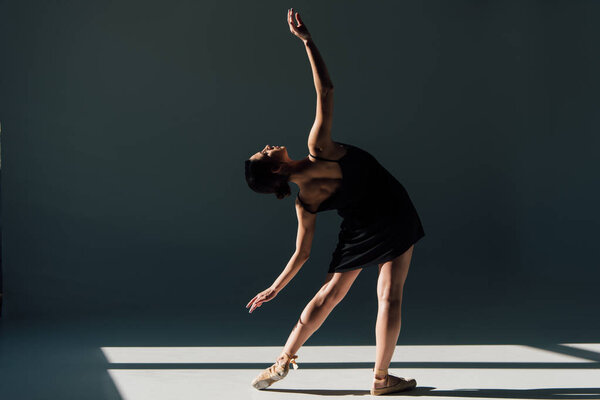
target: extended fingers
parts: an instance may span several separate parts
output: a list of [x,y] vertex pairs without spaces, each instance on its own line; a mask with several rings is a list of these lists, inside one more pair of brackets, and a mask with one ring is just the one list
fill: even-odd
[[257,299],[258,295],[257,295],[253,297],[247,305],[246,308],[250,307],[255,300]]
[[246,308],[251,307],[249,312],[251,313],[254,309],[261,306],[264,301],[264,296],[260,294],[258,294],[247,304]]
[[249,311],[249,313],[252,313],[254,310],[262,305],[262,302],[255,302],[257,303],[253,304]]
[[295,30],[296,26],[293,19],[293,9],[289,9],[288,12],[287,18],[289,27],[292,32]]
[[289,27],[294,29],[294,30],[298,27],[299,27],[303,24],[298,12],[295,12],[295,17],[297,21],[294,20],[294,10],[295,9],[292,8],[288,9],[288,16],[287,14],[288,24],[291,26]]
[[249,313],[253,313],[252,312],[256,307],[256,303],[253,301],[249,311]]

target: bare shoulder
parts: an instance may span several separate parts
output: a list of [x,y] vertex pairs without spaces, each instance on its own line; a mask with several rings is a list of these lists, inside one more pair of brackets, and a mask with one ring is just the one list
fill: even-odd
[[320,143],[308,143],[308,147],[310,154],[315,156],[329,159],[333,160],[337,160],[341,158],[346,153],[347,149],[342,145],[332,140]]

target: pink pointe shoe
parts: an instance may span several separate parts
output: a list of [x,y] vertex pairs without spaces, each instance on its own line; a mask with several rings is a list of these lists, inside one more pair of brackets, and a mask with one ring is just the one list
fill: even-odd
[[299,356],[295,355],[290,355],[283,351],[276,363],[263,371],[252,381],[251,385],[257,389],[261,390],[266,388],[273,384],[273,383],[282,379],[289,373],[289,363],[293,364],[294,369],[298,369],[295,359]]
[[[410,390],[416,387],[417,384],[415,379],[398,377],[388,374],[388,369],[374,369],[374,384],[370,391],[370,395],[381,395],[389,393]],[[375,383],[381,384],[381,386],[375,387]]]

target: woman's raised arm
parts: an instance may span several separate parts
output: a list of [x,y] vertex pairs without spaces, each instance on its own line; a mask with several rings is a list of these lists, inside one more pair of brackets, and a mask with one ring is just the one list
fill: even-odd
[[321,154],[325,153],[334,146],[331,136],[331,129],[333,113],[333,84],[329,75],[325,64],[308,30],[302,20],[298,12],[295,13],[295,17],[298,22],[294,21],[294,13],[293,8],[288,11],[288,22],[291,32],[303,41],[311,66],[317,97],[316,117],[313,126],[309,135],[308,144],[310,150]]

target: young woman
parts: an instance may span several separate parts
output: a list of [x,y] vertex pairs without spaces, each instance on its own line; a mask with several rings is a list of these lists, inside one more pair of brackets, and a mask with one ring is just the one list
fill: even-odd
[[400,330],[402,293],[415,244],[424,234],[420,219],[404,187],[369,153],[353,145],[332,141],[331,134],[334,89],[325,65],[310,35],[299,14],[290,9],[287,16],[290,31],[303,41],[311,65],[317,97],[316,117],[308,138],[309,156],[300,160],[291,160],[284,146],[267,146],[246,160],[246,177],[249,187],[258,193],[275,193],[279,200],[291,194],[289,182],[295,183],[300,188],[294,204],[298,222],[296,250],[284,270],[270,287],[256,295],[247,305],[250,313],[272,299],[289,283],[309,257],[318,212],[335,209],[343,219],[337,245],[332,257],[324,284],[303,311],[276,362],[256,377],[251,384],[258,389],[264,389],[287,375],[290,362],[297,368],[296,353],[305,342],[321,325],[333,309],[344,297],[363,267],[378,266],[379,271],[377,284],[378,308],[376,327],[376,357],[371,394],[377,395],[414,388],[417,381],[387,374]]

